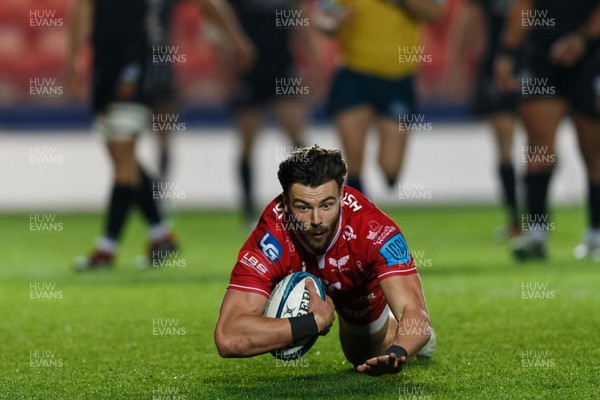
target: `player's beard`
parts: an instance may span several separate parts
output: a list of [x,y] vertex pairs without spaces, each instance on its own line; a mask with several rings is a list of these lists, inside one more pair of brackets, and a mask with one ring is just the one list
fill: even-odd
[[331,243],[336,232],[336,228],[339,221],[339,217],[329,226],[320,225],[316,227],[311,226],[309,229],[297,232],[300,238],[310,249],[314,254],[319,255],[324,254]]

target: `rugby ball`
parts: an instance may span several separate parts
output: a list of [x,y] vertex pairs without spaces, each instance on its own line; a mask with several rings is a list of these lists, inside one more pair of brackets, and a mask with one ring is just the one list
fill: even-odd
[[[290,318],[304,315],[308,313],[309,296],[308,291],[305,287],[306,280],[310,279],[314,282],[316,290],[322,299],[325,300],[325,293],[321,282],[311,274],[306,272],[297,272],[287,276],[276,285],[269,298],[263,316],[273,318]],[[279,359],[286,360],[291,360],[299,358],[307,352],[314,344],[319,336],[314,336],[303,339],[289,346],[271,352],[272,355]]]

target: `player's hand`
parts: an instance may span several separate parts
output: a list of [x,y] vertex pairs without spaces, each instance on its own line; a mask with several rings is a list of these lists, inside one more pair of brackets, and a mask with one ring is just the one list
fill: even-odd
[[324,300],[322,300],[316,289],[312,280],[307,279],[305,285],[309,295],[309,302],[308,311],[314,313],[315,319],[320,335],[326,335],[329,331],[335,319],[334,311],[335,307],[331,298],[326,295]]
[[494,76],[495,84],[502,93],[507,94],[513,93],[517,91],[519,86],[516,78],[514,75],[514,60],[512,57],[504,55],[498,55],[494,61]]
[[586,45],[585,37],[581,34],[577,33],[570,33],[557,40],[552,46],[550,50],[550,58],[554,63],[568,67],[575,65],[582,57],[585,53]]
[[356,371],[372,376],[378,376],[386,374],[395,374],[401,371],[407,360],[405,356],[398,357],[394,352],[388,355],[381,355],[367,360],[362,364],[356,366]]
[[316,21],[317,28],[321,30],[324,33],[330,35],[335,35],[340,28],[351,20],[354,12],[351,6],[345,5],[337,5],[334,9],[322,10],[319,14]]

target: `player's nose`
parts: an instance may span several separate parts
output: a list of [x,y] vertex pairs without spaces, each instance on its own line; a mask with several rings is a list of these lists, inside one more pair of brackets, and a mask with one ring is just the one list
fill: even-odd
[[318,208],[314,208],[311,217],[311,223],[313,226],[317,226],[321,224],[322,222],[322,220],[319,209]]

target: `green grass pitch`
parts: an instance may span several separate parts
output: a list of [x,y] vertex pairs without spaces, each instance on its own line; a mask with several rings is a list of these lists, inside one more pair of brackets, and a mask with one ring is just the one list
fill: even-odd
[[173,214],[172,219],[182,246],[179,264],[145,272],[136,268],[134,258],[145,250],[145,230],[137,215],[127,227],[117,265],[111,272],[75,273],[69,268],[74,256],[88,252],[103,223],[99,214],[42,213],[55,220],[50,233],[31,230],[29,213],[0,215],[0,322],[0,399],[399,399],[600,399],[600,263],[573,261],[572,252],[584,229],[584,209],[561,208],[554,210],[549,262],[543,263],[515,264],[504,245],[494,244],[492,230],[502,219],[502,212],[494,207],[436,207],[387,208],[404,232],[410,248],[417,256],[433,325],[438,335],[437,354],[430,360],[416,360],[398,375],[373,378],[355,373],[344,359],[337,338],[337,323],[327,337],[321,337],[307,355],[289,366],[268,355],[247,359],[220,359],[214,346],[213,331],[221,299],[238,251],[246,236],[237,213],[221,211]]

